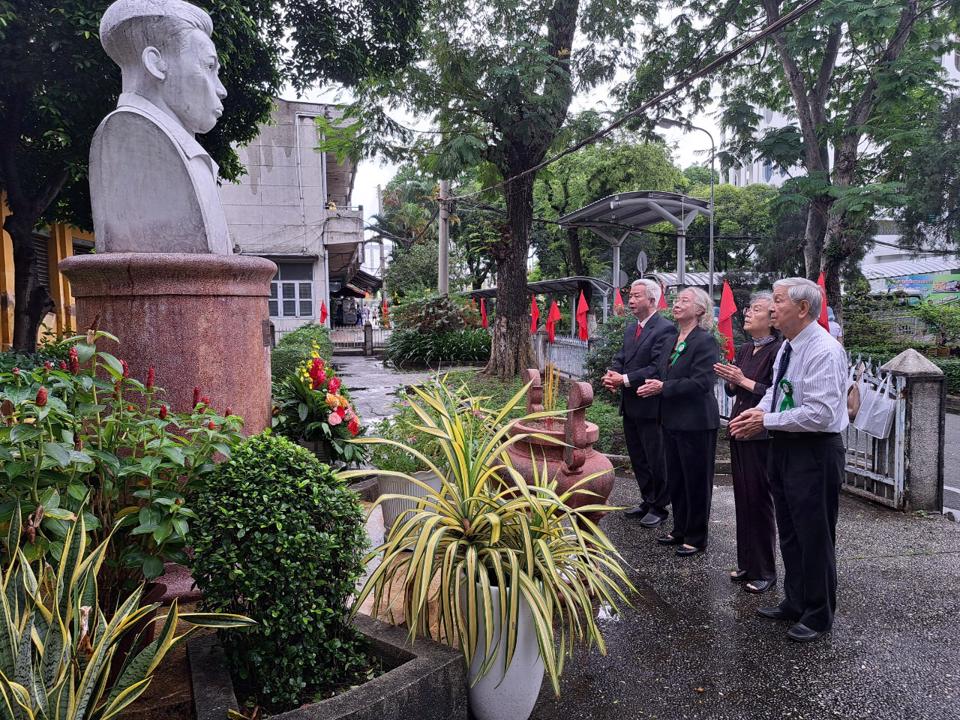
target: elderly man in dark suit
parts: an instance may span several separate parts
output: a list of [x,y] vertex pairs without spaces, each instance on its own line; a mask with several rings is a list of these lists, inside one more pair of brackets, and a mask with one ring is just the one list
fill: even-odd
[[668,517],[667,505],[671,502],[665,476],[664,459],[660,422],[660,397],[637,397],[636,390],[649,379],[657,379],[675,343],[677,331],[674,325],[660,316],[656,311],[661,295],[661,287],[652,280],[642,279],[632,283],[628,305],[637,322],[628,323],[625,331],[623,345],[603,379],[603,385],[613,393],[622,388],[620,405],[627,448],[642,497],[641,505],[624,512],[628,517],[639,518],[642,526],[652,528],[662,525]]

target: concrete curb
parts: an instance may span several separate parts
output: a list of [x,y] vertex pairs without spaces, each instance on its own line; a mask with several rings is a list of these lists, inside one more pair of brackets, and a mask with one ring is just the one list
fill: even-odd
[[[411,716],[411,708],[416,708],[416,716],[425,720],[468,720],[468,695],[463,657],[459,651],[426,639],[418,639],[415,645],[407,643],[407,630],[360,615],[353,623],[368,639],[371,652],[388,671],[372,680],[326,700],[273,716],[273,720],[405,720]],[[224,720],[227,710],[238,707],[224,654],[214,634],[188,641],[188,645],[196,720]]]

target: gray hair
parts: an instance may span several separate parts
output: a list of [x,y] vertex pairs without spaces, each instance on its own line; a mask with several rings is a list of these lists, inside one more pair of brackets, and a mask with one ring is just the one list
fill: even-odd
[[800,277],[791,277],[776,281],[773,289],[786,288],[789,298],[797,305],[804,301],[808,303],[810,310],[809,315],[815,321],[820,315],[822,300],[821,288],[818,284],[808,279]]
[[145,48],[153,46],[162,51],[182,42],[185,35],[192,30],[198,30],[210,37],[213,31],[213,25],[209,14],[200,8],[182,0],[116,0],[103,14],[100,25],[100,38],[107,55],[122,68],[133,66],[140,62],[142,52]]
[[698,287],[687,287],[680,292],[682,293],[687,292],[691,294],[694,304],[702,310],[703,314],[699,317],[698,322],[699,327],[710,332],[714,325],[713,301],[705,291]]
[[662,289],[658,283],[650,279],[637,279],[631,283],[631,288],[639,286],[642,286],[646,288],[648,298],[649,298],[655,306],[659,303],[662,293]]
[[773,297],[772,292],[768,291],[759,291],[752,294],[750,300],[751,305],[758,301],[764,300],[773,303]]

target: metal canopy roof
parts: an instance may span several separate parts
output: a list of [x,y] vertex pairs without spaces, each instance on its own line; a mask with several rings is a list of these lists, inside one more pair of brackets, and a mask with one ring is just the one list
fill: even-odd
[[[582,276],[572,276],[564,278],[545,280],[528,283],[527,288],[529,294],[561,294],[565,295],[577,292],[582,284],[589,284],[600,294],[605,296],[612,292],[613,286],[608,282],[597,278]],[[466,291],[464,295],[475,298],[492,298],[496,297],[497,287]]]
[[665,221],[684,231],[698,215],[710,216],[711,212],[709,202],[678,193],[654,191],[635,191],[612,195],[594,202],[559,219],[561,225],[589,228],[612,243],[620,244],[624,238],[617,240],[616,235],[628,234]]
[[912,260],[885,263],[865,264],[860,268],[866,280],[873,280],[931,273],[954,272],[960,271],[960,257],[945,255],[943,256],[929,257]]

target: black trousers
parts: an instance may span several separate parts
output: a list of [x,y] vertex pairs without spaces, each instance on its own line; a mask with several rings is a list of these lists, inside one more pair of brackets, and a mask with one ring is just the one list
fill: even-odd
[[671,430],[664,429],[664,442],[666,468],[674,518],[671,534],[688,545],[703,548],[707,545],[708,527],[712,498],[717,437],[717,430],[693,431]]
[[624,415],[623,421],[625,440],[633,471],[637,480],[643,501],[653,510],[664,515],[670,500],[664,467],[663,445],[661,429],[658,420],[633,420]]
[[732,473],[735,503],[738,569],[746,572],[747,579],[775,581],[776,577],[775,553],[776,533],[774,505],[767,470],[770,440],[739,441],[730,439]]
[[785,569],[783,609],[794,615],[806,626],[822,633],[831,628],[835,611],[837,578],[835,552],[839,489],[844,475],[845,451],[840,434],[823,435],[802,433],[774,434],[768,464],[768,472],[775,505],[780,544]]

